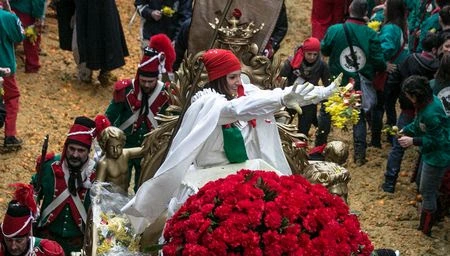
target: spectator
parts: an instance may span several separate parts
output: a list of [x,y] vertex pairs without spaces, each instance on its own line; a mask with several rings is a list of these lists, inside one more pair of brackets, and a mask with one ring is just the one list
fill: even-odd
[[[386,65],[382,53],[379,38],[375,31],[366,26],[364,18],[367,14],[367,0],[353,0],[349,8],[350,16],[344,24],[337,24],[330,27],[321,43],[321,48],[322,54],[329,57],[329,64],[331,77],[335,77],[342,72],[344,73],[343,84],[347,84],[350,77],[359,80],[359,73],[368,79],[372,80],[376,71],[385,71]],[[366,161],[366,132],[365,112],[361,111],[359,122],[353,128],[354,152],[354,161],[359,166],[363,165]],[[318,132],[316,138],[316,145],[321,145],[326,144],[331,125],[330,116],[325,111],[325,107],[322,105],[319,116],[318,123]],[[357,64],[353,59],[345,31],[346,27],[357,59]],[[360,90],[358,83],[354,88]]]
[[3,76],[9,75],[10,73],[10,69],[8,68],[0,68],[0,128],[3,128],[6,116],[6,111],[5,106],[3,100]]
[[[134,4],[135,4],[137,11],[142,18],[140,31],[141,43],[141,48],[144,49],[149,45],[149,41],[151,37],[157,34],[164,34],[169,37],[172,42],[175,38],[176,33],[179,29],[179,21],[180,11],[186,11],[185,8],[189,9],[191,6],[186,2],[185,6],[180,6],[180,0],[135,0]],[[188,18],[192,15],[187,15],[184,19]]]
[[37,201],[40,206],[41,204],[39,217],[37,220],[37,234],[41,237],[57,241],[63,248],[66,255],[71,255],[71,252],[79,252],[82,248],[84,236],[84,228],[87,223],[87,211],[90,205],[89,191],[95,178],[95,162],[89,158],[89,155],[92,142],[96,135],[96,123],[92,120],[86,117],[77,117],[67,136],[64,146],[63,151],[60,155],[48,154],[44,163],[38,163],[40,171],[32,177],[32,183],[38,190]]
[[440,9],[448,5],[450,5],[450,0],[435,0],[436,8],[432,11],[431,16],[425,19],[420,28],[419,39],[418,45],[416,49],[416,52],[421,52],[422,50],[422,42],[426,36],[428,32],[436,32],[440,30],[439,17],[439,13]]
[[437,71],[435,79],[431,80],[430,83],[434,95],[436,95],[442,103],[444,109],[448,116],[450,113],[450,71],[449,73],[450,67],[450,53],[445,53],[441,59],[438,71]]
[[40,43],[41,37],[40,35],[43,23],[45,1],[41,0],[18,0],[16,1],[11,1],[11,8],[17,15],[21,21],[24,28],[26,32],[34,30],[35,35],[31,35],[26,38],[23,42],[23,46],[25,55],[25,73],[36,73],[40,70],[39,53]]
[[378,73],[380,77],[378,84],[374,84],[377,94],[377,105],[371,112],[371,140],[370,145],[374,147],[381,148],[381,134],[384,112],[386,109],[387,120],[387,124],[391,126],[396,125],[396,114],[395,105],[400,93],[399,86],[401,82],[398,75],[398,64],[402,63],[408,55],[407,44],[408,36],[406,16],[406,9],[404,4],[404,0],[387,0],[385,3],[384,22],[380,31],[379,36],[381,43],[381,47],[384,57],[387,62],[387,71]]
[[286,8],[284,0],[283,1],[279,15],[276,22],[275,26],[268,43],[263,51],[263,54],[271,60],[273,56],[280,47],[280,44],[284,38],[287,32],[288,28],[288,22]]
[[[311,84],[318,85],[320,80],[326,87],[330,82],[330,76],[328,66],[322,59],[320,56],[320,41],[316,38],[312,37],[305,40],[296,51],[293,57],[289,58],[284,64],[282,69],[279,75],[287,77],[289,85],[291,85],[295,82],[302,84],[305,82],[310,82]],[[317,118],[317,104],[311,104],[302,107],[302,112],[298,118],[298,126],[299,132],[308,136],[311,125],[315,125],[317,127],[318,123]]]
[[104,86],[115,80],[110,71],[116,69],[125,65],[125,57],[129,55],[124,35],[118,10],[114,0],[95,1],[83,0],[75,0],[76,7],[75,12],[75,32],[73,37],[72,48],[75,60],[78,66],[78,77],[83,82],[90,83],[92,80],[92,70],[100,70],[98,77],[99,82]]
[[[399,65],[399,69],[400,81],[402,82],[410,76],[415,75],[425,76],[428,79],[432,79],[439,66],[438,59],[434,56],[437,52],[437,35],[430,33],[423,42],[423,53],[413,53],[406,58],[403,63]],[[394,193],[396,183],[405,149],[398,143],[397,138],[393,138],[393,144],[387,160],[384,183],[381,185],[384,192]],[[401,129],[408,124],[411,123],[415,115],[415,109],[413,104],[408,100],[404,94],[400,92],[399,100],[401,112],[398,117],[396,125],[399,129]],[[401,86],[401,84],[397,84],[396,86]]]
[[[347,9],[351,1],[347,0],[313,0],[312,3],[311,24],[312,30],[312,37],[322,40],[326,32],[329,27],[335,24],[344,22],[347,14]],[[366,13],[364,16],[368,14]]]
[[440,58],[443,52],[443,46],[446,39],[450,38],[450,5],[447,5],[440,10],[439,15],[439,23],[441,27],[441,29],[438,34],[439,36],[438,54],[439,58]]
[[418,76],[411,76],[405,80],[402,86],[402,90],[408,99],[413,103],[417,114],[414,120],[408,125],[404,127],[401,131],[402,136],[398,139],[399,143],[402,147],[419,146],[422,156],[422,160],[419,191],[423,197],[419,228],[426,236],[431,236],[431,231],[435,217],[435,213],[437,209],[437,204],[438,190],[441,184],[442,179],[446,171],[450,166],[450,152],[448,149],[450,146],[450,121],[445,112],[440,101],[433,93],[427,78]]
[[17,131],[16,126],[17,116],[19,109],[19,104],[20,92],[15,78],[16,66],[16,61],[15,57],[14,44],[21,42],[24,38],[24,31],[18,17],[14,14],[6,10],[0,9],[0,67],[9,68],[10,72],[9,76],[4,76],[3,88],[4,92],[3,98],[6,110],[5,127],[5,136],[3,144],[6,147],[18,147],[22,145],[23,141],[17,137]]

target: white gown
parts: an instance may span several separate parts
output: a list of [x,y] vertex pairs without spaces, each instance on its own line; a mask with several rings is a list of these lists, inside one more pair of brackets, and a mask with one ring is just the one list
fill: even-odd
[[[121,210],[130,217],[136,233],[140,233],[167,209],[172,197],[178,197],[175,204],[178,205],[185,201],[186,194],[179,191],[180,184],[192,164],[194,164],[193,171],[197,168],[204,168],[229,164],[224,152],[223,146],[222,125],[240,121],[247,153],[249,159],[262,159],[281,173],[287,175],[292,174],[282,148],[277,126],[273,113],[282,108],[282,96],[292,88],[268,90],[261,90],[252,84],[244,84],[245,96],[227,101],[224,96],[208,89],[198,92],[193,98],[193,102],[186,112],[179,130],[174,139],[168,154],[164,162],[158,170],[153,178],[143,183],[132,200]],[[323,97],[322,87],[314,90],[309,94],[315,94],[319,96],[312,101],[303,102],[299,105],[306,105],[319,102]],[[251,127],[246,122],[256,118],[256,128]]]

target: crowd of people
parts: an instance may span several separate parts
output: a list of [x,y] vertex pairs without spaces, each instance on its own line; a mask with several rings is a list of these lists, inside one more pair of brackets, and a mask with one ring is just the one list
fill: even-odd
[[[358,167],[365,165],[367,147],[382,148],[384,126],[398,126],[398,134],[387,136],[386,140],[391,146],[381,189],[387,193],[394,193],[405,148],[419,146],[420,160],[415,178],[421,198],[419,231],[431,236],[431,229],[440,218],[449,213],[449,191],[443,191],[450,176],[450,120],[450,0],[425,1],[421,0],[351,0],[345,1],[313,0],[311,19],[312,32],[283,64],[281,75],[288,78],[285,89],[263,90],[252,84],[244,84],[241,79],[241,63],[231,50],[211,49],[204,52],[201,58],[208,75],[208,82],[203,89],[194,95],[164,161],[153,177],[138,188],[145,134],[158,127],[157,114],[164,112],[170,103],[169,90],[159,77],[164,73],[177,71],[188,41],[193,3],[189,0],[135,0],[136,12],[142,18],[140,32],[142,56],[134,78],[115,81],[111,71],[124,65],[128,51],[115,1],[109,0],[102,4],[81,0],[55,2],[61,49],[73,51],[79,81],[92,83],[93,71],[98,70],[98,81],[103,84],[114,83],[113,97],[104,113],[106,117],[93,119],[82,116],[76,118],[68,133],[61,154],[46,154],[39,158],[36,174],[29,185],[16,185],[18,191],[8,207],[0,236],[0,255],[21,255],[32,249],[39,255],[69,255],[82,249],[90,201],[89,190],[95,180],[117,183],[127,194],[133,171],[136,196],[122,210],[133,217],[133,223],[139,232],[168,211],[170,216],[188,197],[190,192],[177,190],[185,174],[199,169],[244,162],[253,159],[262,159],[287,176],[292,173],[283,151],[273,113],[285,106],[292,115],[298,114],[298,131],[315,138],[315,146],[326,145],[331,129],[331,115],[326,112],[324,102],[339,86],[354,80],[356,90],[361,90],[364,83],[370,83],[375,90],[376,104],[360,111],[359,120],[353,127],[353,160]],[[16,124],[20,94],[16,78],[15,45],[23,43],[26,73],[39,73],[40,32],[45,20],[45,1],[31,0],[1,1],[0,18],[0,74],[3,90],[0,107],[0,127],[4,126],[3,147],[19,147],[23,142],[17,135]],[[283,3],[278,19],[267,45],[259,52],[271,58],[282,42],[287,30],[286,7]],[[96,136],[105,155],[97,163],[90,155],[93,142]],[[382,22],[378,30],[367,25],[371,22]],[[36,198],[25,198],[19,194],[35,194]],[[31,202],[36,199],[40,206],[39,210]],[[369,125],[370,142],[365,141]],[[315,133],[310,132],[312,126],[316,126]],[[401,111],[397,115],[397,102]]]

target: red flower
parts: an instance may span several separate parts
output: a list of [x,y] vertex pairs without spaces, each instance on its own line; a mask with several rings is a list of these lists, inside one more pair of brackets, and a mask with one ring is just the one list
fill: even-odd
[[233,11],[232,16],[236,18],[236,19],[240,19],[241,15],[242,17],[242,12],[237,8],[236,7]]
[[307,180],[300,176],[279,176],[273,172],[242,170],[236,174],[206,184],[197,194],[190,197],[180,209],[167,223],[164,233],[166,243],[163,248],[164,255],[370,255],[373,250],[373,246],[365,233],[361,231],[359,223],[356,216],[349,213],[349,208],[340,198],[332,195],[321,185],[311,185]]

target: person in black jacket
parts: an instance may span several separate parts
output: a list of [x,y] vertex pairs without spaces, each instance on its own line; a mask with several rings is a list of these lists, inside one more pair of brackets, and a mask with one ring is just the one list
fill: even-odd
[[179,18],[184,13],[184,9],[189,10],[189,8],[185,8],[179,4],[182,3],[186,3],[190,1],[170,0],[135,0],[134,3],[137,9],[138,14],[142,17],[140,30],[141,44],[142,50],[148,45],[149,41],[152,36],[158,34],[165,34],[173,41],[175,38],[176,33],[179,26]]
[[[316,38],[312,37],[305,40],[302,44],[295,52],[294,56],[287,59],[284,64],[279,75],[287,77],[289,85],[293,85],[296,82],[302,84],[306,82],[316,85],[321,81],[324,86],[328,86],[330,82],[330,72],[327,63],[323,61],[320,55],[320,41]],[[308,136],[311,125],[318,126],[317,113],[317,104],[311,104],[301,107],[302,113],[298,118],[298,131]],[[296,110],[288,110],[291,116],[295,114]]]
[[284,38],[287,32],[288,28],[288,22],[285,3],[283,2],[274,30],[273,30],[270,38],[269,41],[265,47],[263,54],[267,57],[271,59],[276,52],[280,47],[280,44]]

